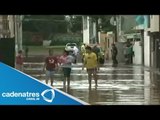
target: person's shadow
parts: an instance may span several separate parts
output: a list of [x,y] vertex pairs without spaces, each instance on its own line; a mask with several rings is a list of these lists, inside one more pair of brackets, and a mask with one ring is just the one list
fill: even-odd
[[118,73],[116,69],[117,68],[114,68],[111,73],[112,73],[112,79],[115,80],[117,79],[118,75],[117,76]]
[[63,85],[63,91],[69,94],[71,93],[71,89],[70,86],[65,85],[64,87]]
[[88,98],[89,105],[90,104],[96,104],[94,103],[98,101],[98,93],[97,88],[93,88],[89,87]]

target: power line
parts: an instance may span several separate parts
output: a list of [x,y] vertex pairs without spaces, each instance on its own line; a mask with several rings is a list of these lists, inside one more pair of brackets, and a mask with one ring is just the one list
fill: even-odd
[[53,19],[55,20],[51,19],[29,19],[25,18],[23,21],[29,22],[30,21],[46,21],[59,22],[68,22],[65,20],[57,20]]

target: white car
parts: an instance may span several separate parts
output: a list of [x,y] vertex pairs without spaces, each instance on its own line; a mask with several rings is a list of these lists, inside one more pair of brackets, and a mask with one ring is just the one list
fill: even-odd
[[71,54],[74,58],[74,63],[78,62],[77,61],[77,55],[79,54],[79,50],[76,43],[67,43],[65,49],[66,50],[71,52]]
[[74,51],[75,49],[76,47],[77,49],[77,44],[75,43],[67,43],[65,49],[65,50],[70,51]]

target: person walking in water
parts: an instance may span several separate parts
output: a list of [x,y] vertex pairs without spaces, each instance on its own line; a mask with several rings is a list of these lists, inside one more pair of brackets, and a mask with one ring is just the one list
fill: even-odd
[[81,46],[81,51],[82,63],[84,62],[84,56],[86,52],[85,46],[86,47],[85,43],[84,42]]
[[18,54],[16,57],[16,69],[21,70],[19,71],[23,71],[23,65],[24,61],[23,52],[24,51],[20,50],[19,49]]
[[89,46],[87,46],[86,49],[86,53],[84,57],[84,64],[82,68],[83,71],[84,67],[86,67],[88,75],[89,88],[90,87],[91,88],[92,75],[92,73],[95,81],[95,86],[96,88],[98,86],[97,81],[97,66],[98,68],[97,64],[98,65],[97,61],[97,57],[95,53],[93,51],[92,53],[92,48]]
[[111,51],[112,55],[112,60],[113,62],[112,67],[117,67],[118,63],[117,58],[116,59],[118,52],[117,47],[116,47],[114,43],[113,42]]
[[29,49],[27,45],[25,48],[25,55],[27,59],[28,57],[28,55]]
[[48,83],[49,78],[51,81],[51,86],[53,86],[54,79],[54,75],[57,68],[58,68],[57,59],[54,55],[53,57],[53,52],[50,48],[49,51],[49,56],[45,58],[45,63],[43,69],[44,72],[46,69],[46,80],[45,81],[47,85]]
[[71,66],[74,61],[74,59],[72,55],[70,55],[70,52],[66,50],[64,50],[64,54],[60,57],[61,63],[62,61],[61,65],[63,72],[64,76],[64,79],[63,84],[65,88],[66,84],[66,80],[67,82],[68,89],[70,86],[70,78],[71,70]]

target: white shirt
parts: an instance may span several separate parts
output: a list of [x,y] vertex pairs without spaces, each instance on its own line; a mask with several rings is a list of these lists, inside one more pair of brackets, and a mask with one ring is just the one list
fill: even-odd
[[78,55],[79,50],[78,49],[77,47],[74,47],[74,52],[73,50],[74,55]]

